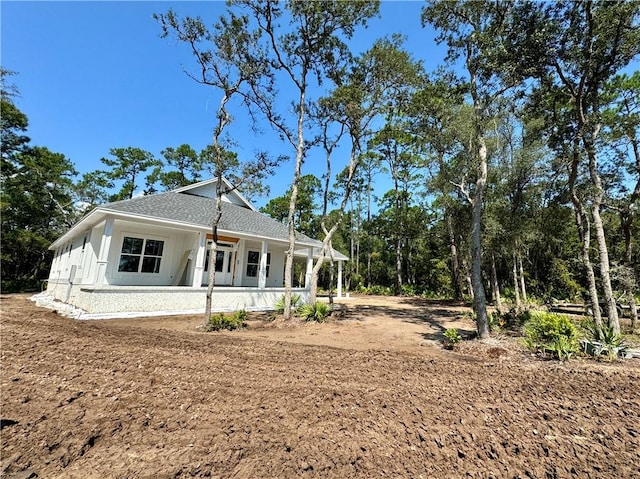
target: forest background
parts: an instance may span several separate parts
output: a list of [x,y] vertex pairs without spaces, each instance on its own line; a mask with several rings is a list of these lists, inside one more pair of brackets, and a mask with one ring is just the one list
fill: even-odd
[[[229,93],[234,115],[225,116],[224,104],[209,114],[232,124],[255,125],[251,120],[259,117],[261,130],[283,141],[253,155],[277,158],[291,180],[286,193],[265,200],[262,211],[313,237],[322,238],[351,257],[346,276],[350,291],[473,299],[477,314],[486,309],[485,296],[499,304],[505,297],[517,304],[537,298],[542,301],[558,298],[603,304],[603,313],[611,316],[614,301],[636,302],[639,269],[637,205],[640,194],[640,73],[637,68],[640,49],[640,5],[636,2],[427,2],[418,11],[430,49],[443,48],[447,56],[429,69],[406,48],[407,38],[397,35],[372,40],[365,48],[352,49],[351,39],[381,12],[377,2],[256,2],[248,0],[221,6],[227,22],[189,17],[189,9],[157,10],[157,29],[178,46],[196,54],[185,68],[184,83],[203,83],[217,99]],[[100,168],[80,173],[65,153],[34,145],[28,137],[28,119],[18,106],[19,77],[2,68],[2,291],[37,289],[50,264],[49,243],[97,204],[170,189],[223,172],[236,179],[247,157],[237,154],[233,133],[214,125],[211,144],[195,148],[187,144],[167,145],[158,156],[140,145],[111,147]],[[222,169],[216,157],[222,149],[230,160]],[[321,285],[330,286],[326,267],[319,275]],[[266,191],[257,187],[250,195]]]

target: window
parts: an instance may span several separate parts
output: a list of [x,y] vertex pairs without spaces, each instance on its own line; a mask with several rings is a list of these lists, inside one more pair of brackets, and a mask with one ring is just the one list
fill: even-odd
[[[260,253],[256,251],[249,251],[248,254],[246,275],[249,277],[256,277],[259,269],[259,265]],[[270,263],[271,257],[271,253],[267,253],[266,277],[269,277]]]
[[164,242],[160,240],[146,239],[125,236],[123,242],[118,270],[120,272],[126,272],[159,273]]
[[247,268],[246,273],[247,277],[255,277],[257,276],[259,261],[260,253],[256,251],[249,251],[248,254],[247,264]]

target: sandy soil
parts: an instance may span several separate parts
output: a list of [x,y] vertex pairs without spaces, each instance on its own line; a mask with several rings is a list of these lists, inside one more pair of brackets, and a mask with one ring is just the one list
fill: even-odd
[[506,340],[485,344],[467,340],[458,352],[445,351],[438,345],[443,329],[454,326],[471,333],[474,325],[462,316],[467,309],[461,305],[396,298],[364,298],[348,302],[337,319],[325,324],[293,324],[263,321],[261,315],[254,315],[247,330],[230,333],[198,333],[199,316],[76,322],[35,306],[22,294],[1,297],[1,395],[0,476],[11,478],[126,478],[212,477],[217,478],[391,477],[424,478],[629,478],[640,477],[640,368],[637,360],[611,364],[575,361],[564,364],[541,361]]

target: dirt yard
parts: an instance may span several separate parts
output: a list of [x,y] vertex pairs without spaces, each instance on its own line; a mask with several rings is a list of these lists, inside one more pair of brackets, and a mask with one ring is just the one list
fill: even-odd
[[262,315],[253,316],[248,330],[231,333],[197,333],[200,317],[190,317],[89,321],[70,320],[36,306],[23,295],[4,295],[1,304],[1,476],[9,478],[170,478],[201,477],[224,478],[294,478],[317,477],[346,478],[640,478],[640,359],[611,365],[577,360],[565,364],[537,359],[507,340],[487,345],[468,340],[457,352],[444,351],[438,342],[445,327],[459,327],[471,333],[474,325],[461,315],[467,310],[460,305],[391,298],[366,298],[349,301],[339,318],[328,323],[292,325],[262,321]]

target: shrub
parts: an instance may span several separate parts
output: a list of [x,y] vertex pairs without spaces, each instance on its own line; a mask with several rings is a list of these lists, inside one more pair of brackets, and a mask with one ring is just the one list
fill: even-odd
[[300,317],[306,321],[311,321],[324,322],[327,317],[331,314],[331,307],[327,303],[317,302],[313,304],[304,304],[299,308],[297,313]]
[[244,324],[244,323],[247,319],[247,314],[246,310],[242,309],[244,310],[239,310],[234,312],[233,315],[234,319],[238,322]]
[[436,293],[436,292],[428,290],[424,290],[419,296],[423,299],[441,299],[443,296]]
[[245,322],[247,317],[247,314],[245,310],[241,310],[233,313],[234,314],[229,315],[222,313],[213,314],[204,330],[206,332],[225,330],[229,330],[230,331],[242,328],[246,326]]
[[544,354],[548,353],[560,360],[570,359],[578,350],[578,333],[577,329],[567,316],[554,313],[536,311],[531,313],[531,318],[524,325],[525,344],[530,348],[541,352]]
[[582,325],[590,336],[582,340],[583,351],[597,358],[604,358],[609,360],[613,360],[619,356],[624,356],[628,348],[620,334],[615,334],[612,326],[604,325],[599,331],[593,320],[586,320]]
[[418,290],[415,285],[409,285],[405,284],[401,286],[401,294],[405,296],[416,296],[418,291]]
[[[299,307],[300,307],[302,303],[300,295],[296,294],[292,294],[291,301],[291,307],[293,312],[296,312]],[[275,302],[274,307],[276,313],[281,314],[284,312],[285,302],[285,295],[282,295],[280,299]]]
[[378,285],[372,285],[371,287],[366,290],[365,294],[370,295],[389,296],[393,295],[393,291],[392,288],[384,286]]
[[450,349],[454,349],[455,345],[463,339],[457,329],[453,328],[445,330],[444,335],[445,336],[444,343],[445,348]]

